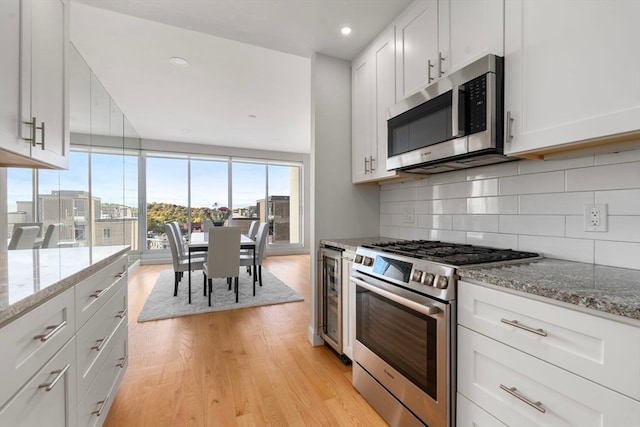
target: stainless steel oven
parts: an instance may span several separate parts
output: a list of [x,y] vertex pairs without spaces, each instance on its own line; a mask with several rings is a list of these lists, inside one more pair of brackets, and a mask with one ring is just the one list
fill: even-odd
[[456,266],[518,261],[539,258],[538,254],[525,252],[430,241],[402,241],[368,245],[357,248],[350,279],[356,288],[356,335],[353,358],[353,385],[390,425],[396,427],[416,426],[451,427],[455,425],[456,343]]

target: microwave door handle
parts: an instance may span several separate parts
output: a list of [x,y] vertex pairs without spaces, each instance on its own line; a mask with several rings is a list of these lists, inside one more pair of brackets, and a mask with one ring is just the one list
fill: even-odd
[[460,92],[464,92],[464,85],[454,85],[452,91],[452,137],[460,137],[465,135],[464,125],[465,124],[461,123],[459,112],[459,100]]

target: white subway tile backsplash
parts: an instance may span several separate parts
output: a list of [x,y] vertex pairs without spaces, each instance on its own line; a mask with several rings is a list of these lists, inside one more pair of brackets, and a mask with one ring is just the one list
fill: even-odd
[[575,192],[571,193],[557,193],[530,195],[523,195],[519,196],[519,214],[568,214],[581,215],[584,211],[584,205],[594,203],[594,196],[593,192]]
[[619,190],[599,191],[595,192],[595,203],[604,203],[608,204],[608,211],[609,215],[640,215],[640,189],[629,189],[627,190]]
[[560,215],[499,215],[499,231],[503,233],[527,235],[556,236],[560,237],[564,236],[565,228],[565,217]]
[[452,229],[456,230],[488,232],[499,232],[498,215],[452,215]]
[[640,150],[628,150],[615,153],[603,154],[595,156],[595,164],[598,165],[612,164],[630,162],[636,161],[640,161]]
[[555,258],[579,262],[594,263],[594,240],[533,236],[519,236],[519,250],[536,252],[547,258]]
[[[425,179],[382,185],[380,193],[380,236],[407,239],[427,239],[539,252],[548,257],[575,261],[640,269],[640,149],[617,153],[551,161],[519,160],[513,162],[433,175]],[[605,232],[584,232],[584,204],[607,203],[609,230]],[[404,213],[405,207],[413,207],[415,211],[415,224],[406,224]]]
[[428,207],[429,213],[436,214],[463,214],[467,213],[467,199],[443,199],[441,200],[434,200],[428,202]]
[[499,195],[505,195],[537,194],[546,193],[561,192],[565,190],[565,171],[555,171],[536,174],[515,176],[511,177],[499,178]]
[[467,169],[466,176],[466,180],[475,180],[493,178],[508,176],[514,176],[518,174],[518,161],[513,161],[509,162]]
[[640,243],[613,242],[601,241],[595,241],[595,263],[600,264],[633,269],[640,269]]
[[472,214],[518,214],[518,200],[517,196],[498,196],[496,197],[484,197],[470,198],[466,199],[466,205],[467,213]]
[[518,162],[519,170],[519,174],[523,175],[537,173],[553,171],[562,171],[570,169],[593,166],[594,164],[594,160],[593,156],[583,157],[574,159],[552,160],[543,161],[541,160],[523,160]]
[[505,249],[512,249],[516,250],[518,247],[518,235],[481,232],[467,232],[467,239],[466,243],[474,245],[491,247]]
[[633,162],[629,163],[625,163],[602,166],[596,166],[588,168],[570,170],[566,171],[567,177],[567,191],[609,190],[614,190],[636,188],[640,188],[640,162]]
[[608,228],[606,232],[592,232],[584,231],[584,216],[567,216],[566,227],[566,236],[569,237],[612,241],[631,242],[640,243],[640,216],[608,216]]
[[452,230],[452,215],[422,215],[418,217],[418,227],[421,228],[435,229],[439,229]]

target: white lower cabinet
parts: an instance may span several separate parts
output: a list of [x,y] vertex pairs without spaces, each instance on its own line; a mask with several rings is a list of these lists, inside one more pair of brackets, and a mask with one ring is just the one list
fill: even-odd
[[458,285],[457,391],[463,398],[457,408],[458,426],[492,425],[490,416],[509,426],[517,427],[534,426],[558,427],[563,426],[640,426],[640,322],[623,319],[619,321],[526,296],[521,293],[508,292],[492,287],[460,281]]
[[76,382],[74,361],[75,357],[75,341],[72,337],[51,360],[42,367],[0,411],[0,426],[23,427],[41,426],[54,427],[71,427],[76,426]]
[[343,344],[342,347],[343,353],[351,359],[353,359],[353,344],[355,340],[355,286],[351,283],[350,279],[355,252],[345,250],[342,255],[342,293],[343,301],[342,305],[343,313],[342,340]]
[[508,427],[504,424],[478,406],[466,398],[458,392],[456,398],[457,412],[456,427]]

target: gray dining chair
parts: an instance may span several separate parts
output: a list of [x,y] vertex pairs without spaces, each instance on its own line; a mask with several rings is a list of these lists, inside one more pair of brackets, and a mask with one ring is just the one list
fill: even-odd
[[42,243],[41,248],[56,248],[58,247],[60,231],[62,224],[51,224],[47,227]]
[[[183,276],[183,273],[189,269],[189,263],[188,254],[185,256],[184,248],[181,239],[178,234],[174,231],[174,227],[170,224],[165,224],[165,232],[167,236],[171,252],[174,272],[174,296],[177,296],[178,285]],[[204,256],[197,256],[192,254],[191,261],[191,271],[202,269],[202,266],[205,261]]]
[[8,247],[9,250],[26,249],[34,249],[35,240],[38,235],[40,231],[40,227],[36,226],[26,226],[22,227],[14,227],[10,241]]
[[259,225],[256,237],[256,241],[254,250],[255,251],[255,266],[254,263],[254,254],[250,253],[241,253],[240,258],[240,265],[252,268],[253,280],[253,294],[255,297],[255,285],[256,281],[259,281],[259,285],[262,286],[262,265],[261,265],[265,255],[266,244],[268,237],[268,223],[264,222]]
[[203,270],[205,277],[205,283],[208,284],[208,303],[210,307],[213,291],[212,278],[224,278],[228,281],[233,277],[236,303],[239,301],[239,296],[238,281],[240,262],[239,256],[241,236],[241,229],[238,227],[213,227],[209,229],[208,246],[208,259],[203,265]]

